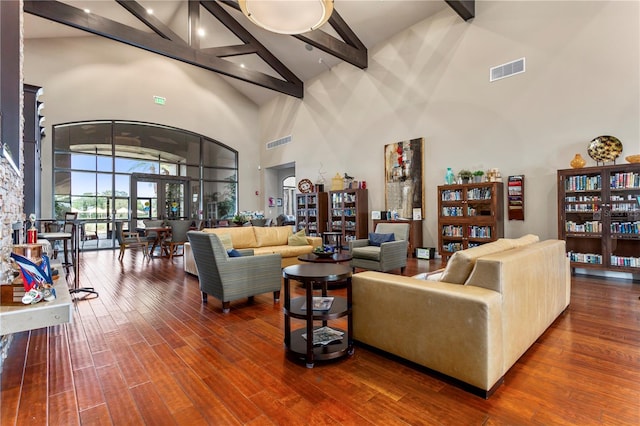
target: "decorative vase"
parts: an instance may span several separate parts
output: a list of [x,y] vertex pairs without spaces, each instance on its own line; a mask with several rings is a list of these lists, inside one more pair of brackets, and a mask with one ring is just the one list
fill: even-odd
[[445,176],[445,183],[448,185],[454,184],[455,182],[455,176],[451,168],[449,167],[448,166]]
[[581,168],[585,166],[586,162],[582,156],[581,156],[578,152],[572,160],[571,159],[570,166],[573,168]]

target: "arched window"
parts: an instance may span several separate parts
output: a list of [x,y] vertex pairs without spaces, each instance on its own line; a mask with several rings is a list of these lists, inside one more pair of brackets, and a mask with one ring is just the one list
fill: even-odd
[[183,130],[156,124],[126,121],[93,121],[53,125],[53,161],[54,209],[56,217],[61,218],[66,210],[78,212],[78,219],[84,221],[86,231],[97,232],[99,238],[92,246],[111,247],[115,220],[128,222],[129,228],[140,226],[143,219],[203,219],[212,221],[233,215],[237,209],[238,152],[210,138]]

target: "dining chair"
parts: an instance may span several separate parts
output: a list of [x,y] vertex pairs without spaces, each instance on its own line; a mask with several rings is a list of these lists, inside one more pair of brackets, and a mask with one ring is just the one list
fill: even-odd
[[86,222],[85,224],[84,222],[80,224],[80,231],[81,235],[82,247],[80,248],[84,249],[84,245],[86,241],[97,240],[95,241],[100,240],[98,236],[97,231],[87,231],[86,228]]
[[149,256],[148,247],[148,241],[140,239],[139,234],[136,232],[125,231],[123,227],[123,221],[116,221],[116,238],[119,244],[120,250],[118,260],[122,262],[125,250],[128,248],[141,248],[143,253],[143,258],[147,258]]
[[[191,221],[187,220],[169,220],[168,222],[171,229],[171,236],[163,240],[162,244],[165,247],[171,260],[174,256],[183,256],[184,252],[184,243],[188,241],[187,237],[187,233],[190,229],[191,225]],[[182,252],[178,254],[179,247],[182,247]]]

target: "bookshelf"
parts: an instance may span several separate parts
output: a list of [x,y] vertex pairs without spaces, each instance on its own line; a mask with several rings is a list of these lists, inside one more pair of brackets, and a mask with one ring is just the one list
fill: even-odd
[[623,164],[584,168],[558,170],[558,238],[566,241],[567,252],[572,268],[581,268],[640,273],[640,164]]
[[364,239],[368,238],[368,189],[344,189],[346,190],[332,191],[329,194],[329,229],[326,231],[342,233],[342,243],[344,246],[348,245],[348,241],[356,239]]
[[327,192],[315,192],[311,193],[304,193],[296,194],[296,230],[304,229],[307,236],[320,236],[326,230],[328,207],[328,196]]
[[487,182],[483,183],[438,186],[438,250],[445,260],[456,251],[494,241],[504,236],[504,198],[503,182]]

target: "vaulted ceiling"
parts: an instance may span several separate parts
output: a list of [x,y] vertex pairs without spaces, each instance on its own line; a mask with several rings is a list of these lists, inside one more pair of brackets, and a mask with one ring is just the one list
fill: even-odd
[[77,37],[92,34],[105,37],[134,46],[219,73],[231,84],[259,105],[279,92],[302,99],[304,82],[344,61],[363,70],[368,66],[368,49],[410,26],[449,7],[466,21],[474,17],[474,0],[335,0],[333,13],[328,23],[317,30],[293,36],[272,33],[255,26],[241,13],[236,0],[139,0],[24,1],[25,38]]

